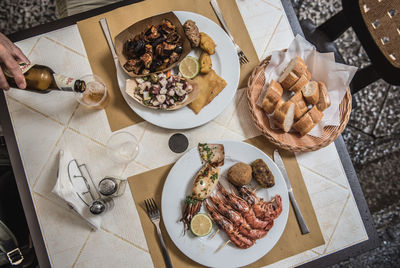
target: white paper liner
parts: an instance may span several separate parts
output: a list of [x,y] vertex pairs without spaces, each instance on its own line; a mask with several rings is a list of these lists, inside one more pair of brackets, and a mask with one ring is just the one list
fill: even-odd
[[[311,80],[325,82],[331,101],[331,106],[323,111],[324,115],[322,119],[308,134],[317,137],[321,137],[323,133],[323,128],[329,125],[340,126],[340,114],[339,107],[342,100],[357,69],[357,67],[336,63],[333,52],[327,53],[319,53],[314,46],[301,36],[297,35],[290,45],[286,52],[280,51],[276,51],[272,52],[270,61],[265,70],[265,76],[266,82],[256,104],[261,107],[262,100],[263,100],[270,81],[273,80],[277,81],[282,72],[293,58],[297,56],[303,58],[312,76]],[[289,99],[289,94],[285,93],[283,97],[285,101]]]

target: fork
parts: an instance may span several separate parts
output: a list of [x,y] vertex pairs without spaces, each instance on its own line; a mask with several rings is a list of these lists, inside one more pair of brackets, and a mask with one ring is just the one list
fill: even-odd
[[160,221],[160,212],[153,198],[149,198],[144,201],[145,203],[147,213],[149,217],[152,222],[156,227],[157,233],[161,243],[162,248],[162,252],[164,259],[167,268],[173,268],[170,257],[167,250],[163,239],[161,234],[160,225],[159,227]]
[[220,9],[218,4],[216,0],[211,0],[211,4],[213,9],[221,23],[224,29],[228,35],[231,39],[234,45],[236,50],[239,57],[239,60],[241,65],[245,64],[249,62],[248,58],[246,56],[239,46],[235,43],[234,39],[228,27]]

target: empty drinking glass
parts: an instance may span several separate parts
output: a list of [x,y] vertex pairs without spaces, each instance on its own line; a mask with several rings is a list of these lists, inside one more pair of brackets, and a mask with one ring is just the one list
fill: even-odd
[[137,138],[132,134],[128,132],[121,131],[113,134],[108,140],[106,145],[108,154],[116,163],[126,164],[134,160],[137,155],[139,151],[139,146]]

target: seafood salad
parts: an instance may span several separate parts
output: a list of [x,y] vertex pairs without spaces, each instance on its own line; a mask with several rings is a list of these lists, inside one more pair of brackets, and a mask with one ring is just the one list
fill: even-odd
[[167,75],[163,73],[158,74],[152,74],[149,76],[144,77],[135,79],[136,83],[136,87],[134,89],[134,94],[135,98],[139,100],[143,104],[147,106],[152,108],[163,109],[171,109],[179,104],[183,103],[187,100],[189,93],[191,93],[194,87],[184,78],[179,75],[170,75],[168,78]]

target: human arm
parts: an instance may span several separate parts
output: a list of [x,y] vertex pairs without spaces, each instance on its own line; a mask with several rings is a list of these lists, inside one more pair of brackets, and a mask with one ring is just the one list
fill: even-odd
[[[7,38],[4,34],[0,33],[0,64],[4,65],[10,71],[14,78],[16,83],[20,89],[25,89],[26,85],[25,79],[17,62],[24,62],[29,63],[28,59],[20,49]],[[7,81],[4,72],[0,67],[0,88],[7,90],[9,89],[9,85]]]

